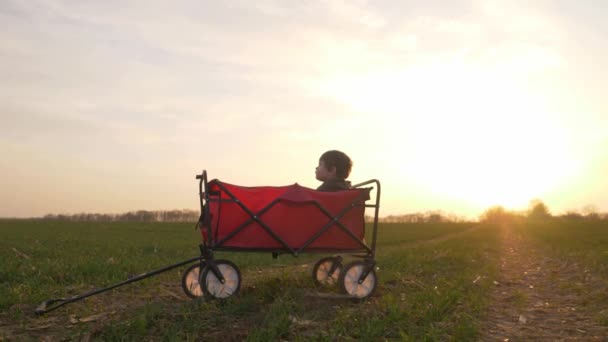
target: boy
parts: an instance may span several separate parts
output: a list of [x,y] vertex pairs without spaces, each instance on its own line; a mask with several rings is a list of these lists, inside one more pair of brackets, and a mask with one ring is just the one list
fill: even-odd
[[335,150],[331,150],[326,152],[320,157],[318,166],[315,169],[316,179],[323,182],[317,189],[319,191],[323,191],[330,192],[350,189],[350,182],[346,180],[351,172],[352,162],[350,158],[343,152]]

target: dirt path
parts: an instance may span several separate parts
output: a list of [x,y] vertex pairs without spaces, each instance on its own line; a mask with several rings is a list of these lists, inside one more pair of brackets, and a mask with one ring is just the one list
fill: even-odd
[[480,328],[480,339],[484,341],[608,341],[608,329],[600,325],[598,321],[599,308],[593,306],[593,292],[598,292],[605,288],[605,282],[593,276],[589,270],[573,261],[554,259],[543,254],[506,225],[501,228],[502,246],[499,277],[494,282],[494,287],[491,294],[491,302],[486,318]]

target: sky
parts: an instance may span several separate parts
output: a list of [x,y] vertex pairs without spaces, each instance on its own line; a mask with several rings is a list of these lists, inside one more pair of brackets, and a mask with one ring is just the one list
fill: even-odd
[[198,184],[194,176],[205,169],[211,178],[246,186],[296,184],[317,188],[314,171],[321,153],[334,148],[346,152],[353,161],[352,182],[378,179],[382,186],[380,216],[437,210],[473,219],[493,205],[524,210],[532,199],[542,199],[553,214],[590,207],[608,212],[608,100],[605,96],[605,82],[608,78],[608,2],[604,1],[389,1],[265,1],[108,1],[2,0],[0,4],[0,217],[31,217],[54,213],[119,213],[133,210],[198,209]]

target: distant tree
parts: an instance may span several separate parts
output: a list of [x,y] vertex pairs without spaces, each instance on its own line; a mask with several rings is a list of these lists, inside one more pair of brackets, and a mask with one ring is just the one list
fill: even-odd
[[101,221],[106,222],[110,222],[115,220],[114,217],[114,215],[108,214],[99,214],[98,220]]
[[[430,211],[423,213],[416,213],[397,215],[390,215],[379,218],[379,222],[390,223],[427,223],[450,222],[467,222],[466,218],[455,215],[444,214],[440,211]],[[368,220],[373,221],[373,217],[370,216]]]
[[420,223],[425,222],[425,218],[423,214],[419,213],[413,213],[415,214],[411,214],[403,215],[405,222],[414,223]]
[[586,219],[594,220],[598,220],[602,218],[601,217],[596,206],[592,205],[586,205],[583,209],[583,215],[584,215]]
[[580,220],[584,218],[585,217],[581,214],[575,211],[569,211],[562,215],[561,216],[562,218],[570,220]]
[[535,199],[530,201],[529,209],[528,214],[528,218],[537,219],[549,218],[551,215],[548,208],[542,200],[538,199]]
[[513,219],[515,215],[512,213],[506,210],[501,206],[493,206],[485,211],[479,218],[481,222],[499,223],[503,223]]
[[438,223],[444,221],[444,220],[443,216],[439,213],[430,213],[428,216],[427,222],[434,223]]
[[585,206],[584,206],[582,210],[582,214],[586,216],[596,214],[598,213],[598,208],[595,206],[590,204]]
[[466,217],[457,215],[458,214],[447,214],[449,215],[445,216],[445,220],[448,222],[463,223],[468,221]]

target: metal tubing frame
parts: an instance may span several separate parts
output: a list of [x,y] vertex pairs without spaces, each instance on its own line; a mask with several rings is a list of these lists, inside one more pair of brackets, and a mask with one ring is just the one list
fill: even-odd
[[[45,314],[67,304],[81,300],[85,298],[99,294],[113,289],[122,286],[145,279],[170,270],[199,260],[202,262],[203,256],[198,256],[156,270],[149,272],[147,272],[119,283],[114,284],[107,287],[90,291],[86,293],[68,298],[49,299],[43,302],[35,309],[35,314],[40,315]],[[54,306],[50,307],[47,307],[55,303],[60,303]]]
[[365,265],[366,265],[363,270],[363,271],[358,280],[359,285],[360,284],[366,279],[369,274],[374,268],[376,264],[375,260],[373,259],[366,259],[365,261]]
[[360,200],[360,198],[351,202],[350,206],[345,207],[339,215],[333,218],[330,213],[318,203],[314,202],[318,209],[319,209],[331,220],[323,227],[300,248],[297,252],[300,253],[317,239],[332,226],[332,223],[334,223],[345,232],[362,247],[369,254],[373,253],[368,246],[361,240],[355,236],[352,232],[339,221],[345,214],[353,208],[357,206],[356,202]]
[[369,205],[365,205],[366,208],[375,208],[374,215],[373,229],[372,246],[372,254],[371,252],[372,259],[375,258],[375,254],[377,238],[377,232],[379,213],[380,204],[381,186],[379,180],[375,179],[372,179],[367,181],[353,185],[352,188],[359,188],[366,185],[374,183],[376,184],[376,199],[374,204]]
[[[201,215],[197,224],[197,228],[201,228],[202,229],[205,225],[207,228],[207,234],[210,244],[212,244],[211,228],[210,221],[211,223],[210,210],[206,204],[209,200],[209,191],[208,187],[207,174],[206,170],[203,170],[201,175],[196,175],[196,179],[199,179],[199,195],[200,203]],[[203,239],[203,243],[205,246],[208,242]]]
[[[275,205],[280,202],[277,198],[274,200],[255,214],[249,210],[246,206],[242,205],[238,199],[236,200],[231,200],[231,202],[235,202],[249,214],[250,218],[246,222],[242,224],[221,240],[217,242],[214,246],[221,246],[227,241],[234,237],[248,225],[254,222],[260,223],[267,232],[272,230],[264,223],[257,218],[270,209]],[[296,252],[292,249],[283,241],[281,239],[274,236],[274,232],[270,233],[273,238],[277,239],[280,242],[288,249],[292,252]],[[224,190],[232,197],[234,196],[225,189]]]
[[[354,240],[361,245],[362,249],[354,250],[350,249],[344,250],[325,248],[306,250],[308,252],[345,252],[349,253],[366,252],[368,257],[374,259],[377,236],[378,217],[379,213],[380,187],[380,182],[374,179],[354,185],[352,188],[360,188],[366,185],[376,183],[376,199],[374,204],[370,205],[362,205],[366,208],[375,208],[373,230],[372,244],[371,248],[358,238],[346,227],[339,221],[348,211],[357,206],[357,202],[361,201],[361,198],[356,199],[348,206],[346,206],[338,216],[334,217],[328,211],[315,201],[315,206],[331,220],[316,233],[301,247],[297,250],[291,247],[284,241],[264,222],[259,217],[275,205],[281,201],[277,198],[256,213],[253,212],[246,206],[223,185],[221,181],[217,180],[217,184],[231,199],[211,199],[209,191],[206,169],[201,174],[196,176],[196,179],[200,179],[199,186],[199,194],[200,198],[202,215],[199,224],[206,226],[210,249],[232,251],[276,251],[276,248],[225,247],[222,245],[235,236],[251,223],[256,222],[269,234],[294,256],[299,255],[335,223],[341,229],[349,235]],[[217,242],[213,241],[210,220],[210,212],[207,203],[212,201],[225,202],[234,202],[251,217],[221,240]],[[202,190],[204,186],[205,191]]]
[[[275,233],[264,221],[260,220],[258,215],[268,210],[277,203],[280,201],[277,199],[273,201],[258,213],[254,213],[229,191],[222,183],[218,181],[217,183],[220,188],[229,195],[230,198],[243,210],[250,216],[250,219],[236,229],[238,231],[240,231],[253,221],[257,222],[261,227],[277,241],[281,243],[285,248],[289,250],[293,253],[296,251],[292,248]],[[227,241],[227,237],[211,246],[220,246]],[[229,237],[232,238],[235,234]]]

